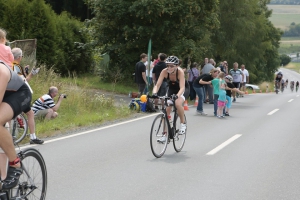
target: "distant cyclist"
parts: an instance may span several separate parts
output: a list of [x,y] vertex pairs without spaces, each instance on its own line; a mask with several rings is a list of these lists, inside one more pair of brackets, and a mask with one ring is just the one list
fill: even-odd
[[283,77],[283,75],[281,71],[280,71],[276,74],[275,78],[275,82],[276,90],[279,90],[280,88],[280,84]]
[[[163,69],[161,72],[156,84],[153,89],[153,96],[156,96],[159,90],[164,79],[166,79],[168,83],[169,88],[167,94],[169,97],[175,94],[175,105],[177,109],[178,114],[180,118],[181,125],[180,127],[179,134],[185,134],[186,130],[186,122],[185,122],[183,105],[184,101],[188,98],[189,94],[189,85],[187,81],[185,80],[184,73],[182,69],[178,67],[179,63],[179,59],[175,56],[169,56],[166,60],[166,62],[167,68]],[[161,142],[165,142],[167,138],[164,136],[158,140]],[[171,109],[171,107],[167,107],[166,110],[168,115],[170,115]]]
[[283,78],[281,81],[281,91],[283,92],[285,86],[285,82]]
[[299,81],[297,81],[296,84],[296,93],[298,91],[299,85]]
[[294,88],[294,81],[291,81],[290,84],[291,91],[293,92]]
[[288,79],[286,79],[285,84],[285,88],[287,88],[288,84]]

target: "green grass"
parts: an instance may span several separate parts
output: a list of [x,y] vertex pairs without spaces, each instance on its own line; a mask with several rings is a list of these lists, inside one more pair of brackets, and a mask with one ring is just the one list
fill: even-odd
[[[285,68],[290,69],[299,73],[300,73],[300,62],[296,63],[297,62],[293,62],[289,63],[286,67],[285,65]],[[299,59],[300,61],[300,58]]]
[[[34,92],[32,101],[47,93],[50,86],[54,86],[58,87],[60,93],[68,94],[67,98],[63,100],[58,111],[58,116],[56,119],[48,121],[36,121],[36,132],[39,137],[45,137],[52,136],[65,131],[75,129],[81,127],[101,124],[106,121],[118,119],[126,117],[132,114],[125,102],[123,105],[117,106],[115,104],[114,99],[107,97],[94,89],[105,89],[108,91],[122,91],[126,94],[131,87],[123,86],[119,87],[119,85],[113,89],[111,84],[105,84],[100,81],[98,77],[89,75],[90,76],[84,76],[80,78],[62,78],[52,70],[47,70],[42,66],[40,72],[29,82]],[[56,97],[55,101],[56,103],[58,97]]]
[[297,40],[297,42],[300,42],[300,37],[282,37],[281,40],[281,42],[289,41],[293,41]]
[[[127,94],[131,91],[138,91],[137,85],[133,83],[133,81],[132,79],[132,83],[125,83],[127,84],[121,83],[111,83],[103,82],[99,76],[92,75],[88,74],[84,75],[81,75],[83,76],[73,78],[73,83],[79,87],[86,87],[90,89],[97,89],[106,91],[110,92],[114,92],[120,94]],[[61,80],[68,81],[71,79],[69,78],[64,78]]]

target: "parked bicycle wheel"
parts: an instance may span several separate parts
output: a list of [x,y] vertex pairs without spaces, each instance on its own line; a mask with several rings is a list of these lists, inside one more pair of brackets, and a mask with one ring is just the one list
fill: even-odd
[[160,158],[165,152],[167,147],[169,135],[169,133],[166,120],[164,114],[160,114],[158,115],[157,115],[153,122],[151,129],[150,138],[150,144],[152,152],[155,157]]
[[41,154],[36,149],[30,148],[25,150],[18,154],[21,159],[22,169],[23,167],[23,173],[20,178],[18,186],[10,190],[10,199],[30,199],[43,200],[46,198],[47,184],[47,172],[45,163],[43,158]]
[[[187,129],[186,130],[185,134],[180,135],[179,133],[180,127],[180,122],[181,124],[179,116],[177,114],[176,119],[176,123],[175,121],[176,127],[174,132],[173,145],[176,152],[180,152],[182,149],[184,145],[186,139]],[[184,114],[185,122],[187,124],[186,116]]]
[[25,137],[27,133],[28,128],[28,124],[27,119],[23,116],[25,115],[21,114],[17,116],[17,117],[12,120],[11,121],[10,126],[9,128],[13,138],[14,142],[17,144],[22,141]]

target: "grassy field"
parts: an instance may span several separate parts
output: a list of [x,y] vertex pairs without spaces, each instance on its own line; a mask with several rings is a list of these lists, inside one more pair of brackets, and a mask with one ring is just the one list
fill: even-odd
[[300,73],[300,63],[299,63],[291,62],[293,63],[289,63],[285,68],[293,70],[299,73]]
[[288,28],[292,22],[295,22],[296,24],[300,24],[300,5],[268,5],[268,8],[273,10],[272,16],[270,18],[271,21],[275,26],[284,30]]

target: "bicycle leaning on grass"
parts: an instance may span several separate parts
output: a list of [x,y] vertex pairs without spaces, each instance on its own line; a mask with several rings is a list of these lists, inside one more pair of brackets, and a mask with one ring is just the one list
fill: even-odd
[[[148,96],[148,98],[153,98],[153,99],[157,98],[163,101],[165,106],[164,106],[161,111],[162,113],[158,114],[155,118],[152,124],[150,135],[150,142],[151,150],[154,156],[158,158],[162,157],[164,154],[167,148],[168,143],[172,140],[173,141],[173,145],[176,152],[180,152],[182,149],[184,145],[186,138],[187,128],[184,134],[180,134],[180,119],[178,115],[176,106],[175,105],[175,101],[174,99],[176,95],[172,95],[171,97],[161,96],[163,97],[152,96]],[[170,122],[166,109],[167,106],[172,106],[173,108],[174,115],[172,119],[172,122]],[[164,137],[167,139],[165,141],[160,139]],[[185,122],[186,124],[187,122],[186,117],[184,114]]]

